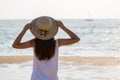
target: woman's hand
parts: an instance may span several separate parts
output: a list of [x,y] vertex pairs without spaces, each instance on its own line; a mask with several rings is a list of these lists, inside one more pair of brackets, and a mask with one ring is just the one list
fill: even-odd
[[24,29],[26,32],[29,28],[30,30],[31,25],[30,27],[30,23],[29,23],[25,25]]
[[58,27],[63,28],[64,26],[65,25],[61,22],[63,21],[56,20],[56,23]]

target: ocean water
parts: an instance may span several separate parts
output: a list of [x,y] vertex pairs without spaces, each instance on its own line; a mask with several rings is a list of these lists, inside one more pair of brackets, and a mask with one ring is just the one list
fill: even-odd
[[[72,45],[66,46],[61,47],[59,51],[59,54],[62,55],[84,56],[120,56],[120,20],[118,19],[98,19],[90,21],[79,19],[66,19],[62,20],[66,27],[73,31],[76,34],[80,37],[81,41]],[[27,49],[16,49],[12,48],[12,44],[17,36],[21,31],[26,23],[28,23],[32,21],[30,20],[0,20],[0,55],[7,55],[11,56],[12,55],[31,55],[33,54],[33,50],[31,48]],[[59,30],[56,36],[58,38],[67,38],[68,36],[65,32],[60,29]],[[25,35],[23,39],[23,41],[29,40],[30,39],[34,37],[29,30]]]

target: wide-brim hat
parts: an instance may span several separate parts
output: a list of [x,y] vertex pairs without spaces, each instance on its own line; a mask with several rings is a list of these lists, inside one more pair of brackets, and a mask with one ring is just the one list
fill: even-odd
[[31,28],[30,29],[33,35],[38,38],[42,40],[46,40],[50,39],[54,37],[58,31],[58,28],[54,19],[50,17],[46,16],[41,16],[43,17],[39,17],[35,19],[31,22]]

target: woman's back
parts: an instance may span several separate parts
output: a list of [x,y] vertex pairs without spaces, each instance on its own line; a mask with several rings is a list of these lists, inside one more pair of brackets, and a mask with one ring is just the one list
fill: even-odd
[[58,47],[59,49],[58,44],[58,40],[56,40],[55,53],[53,57],[49,60],[42,60],[40,61],[34,54],[33,59],[33,70],[31,80],[58,80],[57,72],[58,70]]

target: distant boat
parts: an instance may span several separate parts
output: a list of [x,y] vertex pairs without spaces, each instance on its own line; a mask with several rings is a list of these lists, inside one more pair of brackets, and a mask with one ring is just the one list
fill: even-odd
[[93,19],[83,19],[86,21],[93,21]]
[[93,21],[92,17],[91,19],[91,14],[92,13],[88,12],[88,18],[84,19],[86,21]]

